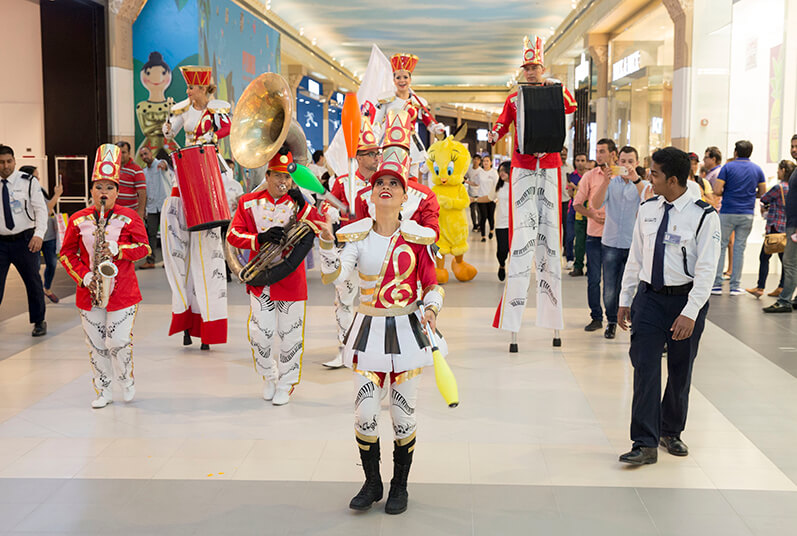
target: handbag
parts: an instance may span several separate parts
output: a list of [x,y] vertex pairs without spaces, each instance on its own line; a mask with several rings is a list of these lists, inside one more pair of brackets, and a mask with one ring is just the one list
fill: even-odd
[[[784,252],[787,238],[785,233],[766,233],[764,239],[764,253],[769,254],[778,254]],[[783,186],[780,187],[780,193],[785,207],[785,200],[783,192]]]

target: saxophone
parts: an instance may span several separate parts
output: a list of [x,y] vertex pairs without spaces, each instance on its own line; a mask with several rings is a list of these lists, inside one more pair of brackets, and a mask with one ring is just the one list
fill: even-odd
[[105,230],[107,222],[105,215],[105,201],[104,198],[101,202],[100,214],[94,234],[93,269],[93,280],[97,286],[92,294],[92,306],[100,308],[106,308],[118,273],[118,269],[112,261],[111,257],[103,253],[106,243]]

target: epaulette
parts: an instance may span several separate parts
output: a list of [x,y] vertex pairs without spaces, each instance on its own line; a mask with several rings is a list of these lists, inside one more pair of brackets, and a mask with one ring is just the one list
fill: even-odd
[[653,201],[658,200],[660,196],[656,195],[655,196],[642,202],[641,204],[643,205],[649,202]]
[[336,236],[339,242],[355,242],[360,241],[366,238],[372,229],[373,225],[373,220],[370,218],[365,218],[346,225],[342,227],[336,232]]
[[226,114],[229,113],[231,106],[228,102],[221,100],[215,99],[208,102],[207,109],[212,114],[222,113]]
[[378,96],[378,104],[386,104],[392,102],[396,97],[394,92],[386,92],[388,93],[383,93]]
[[171,109],[171,113],[174,115],[180,115],[187,111],[190,105],[190,99],[186,97],[186,99],[174,104]]
[[700,230],[707,215],[713,213],[711,212],[716,212],[715,208],[706,202],[701,199],[697,199],[694,204],[703,209],[703,213],[701,217],[695,233],[695,237],[699,234]]
[[436,243],[436,234],[434,230],[420,225],[415,221],[410,219],[401,221],[400,232],[403,238],[408,242],[423,245],[430,245]]

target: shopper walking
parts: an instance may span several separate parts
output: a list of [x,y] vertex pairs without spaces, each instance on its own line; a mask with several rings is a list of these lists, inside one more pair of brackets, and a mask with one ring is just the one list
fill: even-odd
[[155,158],[149,148],[143,146],[139,151],[139,156],[146,166],[142,169],[146,183],[146,217],[144,221],[151,250],[144,263],[139,269],[149,269],[154,268],[156,260],[156,247],[162,208],[171,188],[170,182],[167,175],[169,169],[166,162]]
[[2,215],[0,219],[0,305],[2,302],[8,270],[12,264],[16,267],[26,287],[30,323],[35,324],[31,335],[35,337],[46,335],[47,330],[43,287],[39,269],[39,254],[47,227],[47,208],[40,186],[31,175],[26,175],[17,170],[13,148],[0,144],[0,177],[2,196],[0,204]]
[[603,275],[603,300],[606,310],[607,326],[603,336],[608,339],[615,338],[619,297],[623,274],[631,247],[634,225],[640,203],[639,199],[644,186],[635,169],[638,162],[638,152],[634,147],[624,146],[619,153],[620,175],[612,177],[607,168],[599,168],[604,171],[603,181],[598,187],[593,197],[594,208],[605,209],[606,217],[601,242],[602,250],[601,254]]
[[120,171],[118,196],[117,205],[135,210],[139,215],[143,222],[146,220],[146,207],[147,201],[146,182],[146,178],[142,170],[134,161],[130,152],[130,144],[125,141],[120,141],[115,144],[122,150],[122,165]]
[[503,161],[498,168],[498,179],[494,189],[487,196],[478,198],[477,201],[490,201],[495,203],[495,229],[497,244],[497,251],[496,256],[499,263],[498,276],[499,281],[504,281],[506,275],[505,266],[509,251],[509,188],[507,185],[511,175],[511,161]]
[[[797,234],[797,168],[792,173],[788,185],[788,193],[785,198],[786,234],[787,240],[782,260],[784,276],[782,284],[783,288],[776,303],[763,309],[765,313],[791,313],[795,304],[792,300],[797,283]],[[797,133],[791,138],[791,156],[797,162]]]
[[603,311],[601,307],[602,237],[605,219],[605,210],[601,208],[596,208],[593,201],[593,197],[597,189],[614,164],[617,157],[617,149],[614,141],[604,137],[598,141],[596,147],[596,155],[598,166],[586,173],[579,183],[579,188],[574,202],[575,210],[587,218],[586,254],[587,260],[587,290],[588,304],[590,309],[591,321],[584,329],[589,332],[598,330],[602,328]]
[[490,229],[488,237],[492,239],[495,228],[495,203],[486,197],[494,190],[498,180],[498,176],[496,170],[492,168],[492,160],[489,155],[485,155],[482,159],[481,164],[481,170],[478,176],[479,185],[478,194],[480,199],[486,199],[478,202],[480,227],[482,242],[485,242],[485,237],[487,233],[487,226],[489,222]]
[[576,212],[574,206],[574,199],[577,193],[580,181],[588,169],[588,161],[586,152],[577,152],[574,156],[574,165],[576,169],[568,177],[567,189],[571,198],[568,210],[568,225],[572,227],[572,231],[568,235],[572,242],[565,245],[566,249],[569,246],[573,248],[573,262],[572,267],[568,262],[569,276],[584,276],[584,261],[586,246],[587,218],[581,214]]
[[752,142],[746,140],[736,141],[733,161],[729,162],[721,169],[715,184],[715,193],[722,198],[720,217],[723,250],[720,255],[720,259],[714,284],[711,290],[712,295],[722,295],[723,270],[725,250],[730,240],[731,233],[735,233],[733,253],[734,262],[729,285],[731,297],[745,294],[739,286],[744,262],[744,254],[747,239],[752,228],[756,197],[762,197],[766,190],[766,178],[761,168],[749,160],[753,150]]
[[[466,171],[464,183],[467,187],[468,193],[472,200],[479,196],[479,188],[478,175],[481,169],[481,155],[475,153],[472,157],[472,167]],[[475,200],[470,203],[470,212],[473,231],[477,231],[479,229],[478,204]]]

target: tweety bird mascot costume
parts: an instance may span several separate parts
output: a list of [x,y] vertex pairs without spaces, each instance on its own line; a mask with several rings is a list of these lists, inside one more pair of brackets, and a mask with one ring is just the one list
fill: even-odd
[[432,189],[436,196],[440,205],[439,223],[440,227],[440,236],[437,244],[442,257],[437,259],[436,268],[437,279],[440,284],[446,283],[450,276],[445,267],[445,256],[449,254],[453,255],[451,269],[458,280],[464,282],[472,280],[477,274],[476,268],[464,261],[463,255],[469,250],[467,239],[469,229],[466,214],[470,201],[466,188],[463,183],[465,174],[470,164],[470,155],[466,146],[450,135],[446,138],[435,142],[428,150],[427,164],[432,182]]

